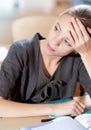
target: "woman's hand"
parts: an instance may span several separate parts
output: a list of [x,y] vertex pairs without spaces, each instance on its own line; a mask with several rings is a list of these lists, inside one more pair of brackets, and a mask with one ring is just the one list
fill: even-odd
[[86,29],[84,25],[82,24],[80,20],[76,18],[77,19],[73,18],[72,18],[70,23],[69,24],[69,36],[71,40],[71,46],[73,47],[74,51],[75,51],[81,55],[82,56],[86,54],[86,55],[90,52],[91,54],[91,38],[89,34],[91,34],[91,29],[89,28]]
[[72,18],[70,23],[69,24],[69,36],[71,41],[70,45],[71,43],[71,47],[73,47],[73,49],[75,52],[80,54],[82,60],[89,75],[89,76],[91,80],[91,34],[90,36],[91,32],[91,28],[87,28],[89,27],[85,28],[85,27],[81,22],[79,19]]
[[83,113],[85,109],[85,105],[82,103],[75,100],[70,101],[65,103],[57,104],[55,105],[54,103],[53,110],[54,113],[52,114],[61,115],[70,115],[75,116],[79,115]]

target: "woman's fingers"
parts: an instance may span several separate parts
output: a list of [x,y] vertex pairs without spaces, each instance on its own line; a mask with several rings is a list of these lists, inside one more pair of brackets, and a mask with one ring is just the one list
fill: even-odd
[[[82,35],[82,37],[83,37],[85,41],[87,41],[89,37],[89,35],[85,27],[81,22],[80,20],[76,18],[77,23],[81,31]],[[80,35],[79,34],[79,36],[80,36]]]
[[81,40],[83,40],[83,36],[82,31],[79,26],[79,25],[74,17],[73,19],[72,17],[71,21],[75,32],[77,36],[77,37],[76,41]]
[[85,105],[80,102],[76,101],[73,102],[75,102],[73,107],[71,115],[75,116],[80,114],[84,112],[85,106]]
[[71,20],[69,24],[69,32],[68,33],[71,43],[70,43],[74,50],[81,55],[85,52],[87,53],[89,49],[90,47],[91,49],[91,44],[90,46],[91,42],[91,35],[90,37],[91,32],[91,28],[85,28],[85,27],[79,19],[75,18],[71,18]]
[[53,113],[57,115],[69,115],[76,116],[83,113],[85,109],[85,105],[82,103],[75,100],[73,100],[71,101],[58,104],[53,104],[52,109],[53,107]]
[[78,36],[76,32],[75,33],[75,29],[71,21],[69,24],[69,30],[71,38],[73,39],[74,43],[78,40]]

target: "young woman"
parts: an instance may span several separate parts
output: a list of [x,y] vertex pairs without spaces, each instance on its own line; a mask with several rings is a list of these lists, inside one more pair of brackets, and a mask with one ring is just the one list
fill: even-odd
[[0,117],[15,117],[34,116],[54,114],[60,115],[64,115],[68,114],[76,116],[84,112],[86,106],[82,103],[74,100],[64,103],[56,104],[43,104],[47,102],[68,97],[73,97],[77,81],[82,85],[87,92],[91,97],[91,6],[87,5],[81,5],[69,9],[65,12],[61,13],[49,32],[47,37],[43,38],[38,32],[32,39],[21,40],[16,42],[11,46],[7,56],[2,64],[0,74]]

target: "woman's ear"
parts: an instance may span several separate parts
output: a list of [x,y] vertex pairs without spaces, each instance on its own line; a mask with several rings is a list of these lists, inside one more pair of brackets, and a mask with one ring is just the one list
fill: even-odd
[[91,38],[91,28],[87,27],[87,31],[89,34]]
[[89,32],[90,34],[91,32],[91,28],[87,27],[87,29]]

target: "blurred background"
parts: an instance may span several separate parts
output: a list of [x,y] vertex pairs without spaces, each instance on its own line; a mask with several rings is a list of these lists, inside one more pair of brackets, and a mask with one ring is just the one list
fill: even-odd
[[48,16],[54,15],[52,16],[57,15],[62,11],[74,5],[79,4],[89,3],[90,5],[91,1],[91,0],[0,0],[0,46],[3,46],[7,48],[11,45],[13,41],[12,30],[12,24],[14,21],[15,20],[22,17],[28,16],[45,15],[50,15]]

